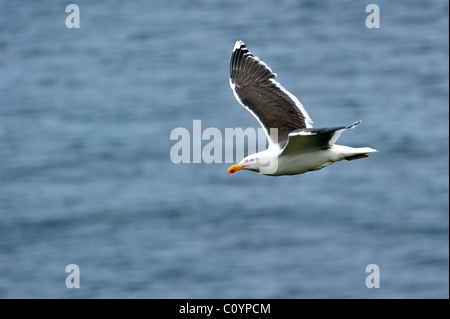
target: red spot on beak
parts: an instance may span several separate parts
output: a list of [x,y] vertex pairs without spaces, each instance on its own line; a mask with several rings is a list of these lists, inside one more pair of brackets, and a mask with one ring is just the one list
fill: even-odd
[[228,169],[228,173],[234,173],[239,170],[243,169],[245,166],[243,165],[237,164],[232,166]]

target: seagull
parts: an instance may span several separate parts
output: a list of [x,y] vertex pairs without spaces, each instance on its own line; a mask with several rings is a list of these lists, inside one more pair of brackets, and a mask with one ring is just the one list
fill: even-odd
[[343,131],[355,128],[361,121],[346,126],[326,128],[313,128],[311,119],[299,100],[276,81],[276,75],[265,63],[248,51],[243,41],[237,41],[233,50],[230,63],[230,85],[236,99],[257,119],[264,130],[269,142],[268,148],[264,151],[249,155],[228,169],[228,173],[234,173],[239,170],[246,170],[258,172],[265,175],[275,176],[300,174],[321,169],[335,162],[343,160],[353,160],[368,157],[368,153],[378,152],[374,149],[369,147],[357,148],[335,144]]

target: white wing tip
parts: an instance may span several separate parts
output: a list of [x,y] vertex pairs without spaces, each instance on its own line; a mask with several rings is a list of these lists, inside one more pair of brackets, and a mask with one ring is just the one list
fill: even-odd
[[234,47],[233,52],[237,50],[238,49],[243,45],[245,46],[245,43],[241,40],[239,40],[235,42],[235,46]]

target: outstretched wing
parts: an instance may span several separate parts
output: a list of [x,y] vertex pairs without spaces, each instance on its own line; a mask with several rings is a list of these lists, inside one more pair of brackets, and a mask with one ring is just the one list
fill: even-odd
[[358,125],[362,121],[358,121],[348,126],[329,128],[309,128],[297,130],[290,133],[287,144],[281,152],[280,156],[283,156],[291,154],[297,154],[310,152],[322,149],[326,149],[334,145],[340,135],[344,130],[351,129]]
[[[281,149],[285,146],[292,131],[307,128],[312,128],[312,121],[303,106],[298,99],[284,88],[275,80],[276,76],[268,66],[257,57],[253,56],[248,50],[242,41],[237,41],[234,47],[230,63],[230,85],[237,100],[255,116],[264,129],[271,144],[279,144]],[[271,128],[276,128],[277,130],[271,134]]]

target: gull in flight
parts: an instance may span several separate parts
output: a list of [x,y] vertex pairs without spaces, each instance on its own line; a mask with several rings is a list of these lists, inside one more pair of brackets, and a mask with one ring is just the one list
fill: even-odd
[[295,96],[289,92],[276,81],[276,74],[262,61],[257,57],[253,56],[242,41],[236,41],[230,63],[230,85],[236,98],[259,122],[263,128],[269,141],[269,147],[264,151],[249,155],[239,163],[230,167],[227,173],[233,173],[239,170],[248,170],[271,176],[300,174],[310,171],[318,170],[344,159],[349,161],[367,157],[369,153],[377,152],[369,147],[357,148],[335,144],[343,130],[353,129],[360,121],[346,126],[327,128],[313,128],[311,119],[303,106]]

